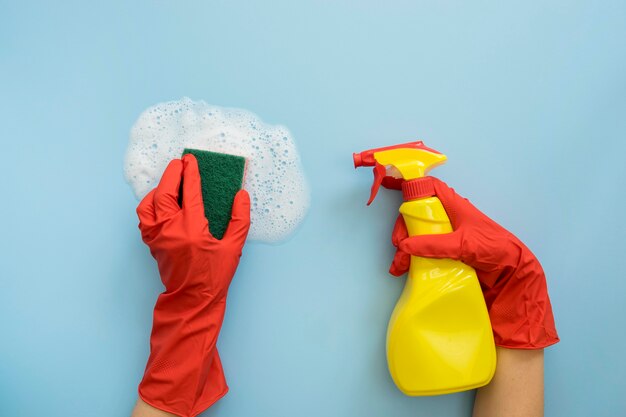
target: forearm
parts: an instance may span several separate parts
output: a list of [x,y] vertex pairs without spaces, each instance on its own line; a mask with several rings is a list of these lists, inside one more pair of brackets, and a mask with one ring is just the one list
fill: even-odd
[[131,417],[178,417],[174,414],[168,413],[153,407],[146,403],[140,399],[138,399],[136,404],[133,410]]
[[473,417],[542,417],[544,413],[544,349],[528,350],[497,347],[497,366],[495,374],[492,380],[488,385],[477,390],[474,408]]
[[228,391],[216,345],[221,326],[225,307],[225,300],[215,301],[205,300],[205,305],[188,306],[183,316],[175,309],[170,310],[165,307],[168,294],[162,294],[156,304],[151,339],[151,351],[143,378],[139,386],[139,394],[142,401],[161,410],[185,417],[196,414],[211,405]]

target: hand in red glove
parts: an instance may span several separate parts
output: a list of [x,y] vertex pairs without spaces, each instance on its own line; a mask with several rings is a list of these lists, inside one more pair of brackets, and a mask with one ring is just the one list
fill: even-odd
[[448,215],[453,229],[452,233],[408,237],[406,226],[401,215],[397,219],[392,235],[392,243],[398,247],[389,273],[398,276],[409,271],[410,255],[423,257],[448,258],[462,261],[476,270],[488,308],[496,344],[503,347],[525,349],[539,349],[558,342],[551,305],[548,294],[544,272],[537,258],[520,240],[488,217],[443,182],[433,177],[424,177],[424,189],[431,188],[442,203]]
[[[193,417],[210,406],[228,391],[216,345],[224,315],[227,291],[238,264],[250,225],[250,203],[248,193],[242,189],[234,198],[231,221],[222,240],[217,240],[210,234],[203,206],[200,175],[194,155],[186,155],[181,159],[173,160],[167,167],[157,188],[153,190],[142,200],[137,209],[142,237],[156,260],[165,290],[158,298],[155,306],[150,344],[151,351],[143,379],[139,386],[139,394],[143,401],[158,409],[184,417]],[[182,197],[182,208],[178,203]]]

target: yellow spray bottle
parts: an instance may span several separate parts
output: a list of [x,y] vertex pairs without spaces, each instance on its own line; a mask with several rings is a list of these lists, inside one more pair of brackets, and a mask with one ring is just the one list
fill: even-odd
[[[387,335],[387,360],[390,373],[397,387],[404,393],[411,396],[438,395],[468,390],[487,385],[495,373],[496,357],[493,335],[483,295],[474,269],[461,262],[450,259],[437,259],[412,256],[407,281],[390,319]],[[419,193],[411,188],[419,186],[419,181],[411,181],[426,175],[429,170],[445,162],[446,156],[426,146],[420,141],[369,150],[353,155],[355,167],[374,166],[374,180],[368,205],[373,201],[389,167],[394,167],[404,180],[402,185],[405,202],[399,207],[410,236],[452,232],[452,227],[441,201],[436,197],[419,197]]]

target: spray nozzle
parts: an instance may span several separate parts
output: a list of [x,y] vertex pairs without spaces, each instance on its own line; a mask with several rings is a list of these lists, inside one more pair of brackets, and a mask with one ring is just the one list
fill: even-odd
[[381,185],[386,178],[391,182],[395,177],[387,175],[387,167],[394,167],[404,180],[408,180],[422,177],[431,169],[445,162],[446,156],[433,149],[426,147],[422,141],[415,141],[386,147],[371,149],[358,153],[353,153],[353,159],[355,168],[366,166],[373,166],[374,178],[368,205],[374,200]]

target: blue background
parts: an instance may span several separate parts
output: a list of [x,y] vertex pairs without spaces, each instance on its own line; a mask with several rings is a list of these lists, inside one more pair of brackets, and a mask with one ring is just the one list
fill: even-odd
[[155,263],[140,239],[134,210],[137,203],[121,172],[130,126],[147,106],[185,96],[215,104],[248,108],[268,122],[288,125],[296,138],[313,193],[309,216],[291,240],[280,245],[248,244],[231,289],[227,314],[219,344],[231,392],[205,414],[212,416],[470,416],[473,393],[427,398],[406,398],[394,386],[387,372],[384,353],[385,326],[404,282],[386,275],[393,250],[388,240],[400,197],[386,191],[367,209],[371,171],[353,171],[351,152],[417,139],[449,155],[449,164],[434,171],[528,244],[544,264],[562,343],[546,350],[546,416],[617,416],[626,410],[626,280],[624,276],[624,214],[626,179],[626,2],[620,1],[584,2],[330,1],[212,1],[0,2],[0,138],[1,144],[0,203],[0,416],[128,416],[147,357],[153,303],[161,287]]

